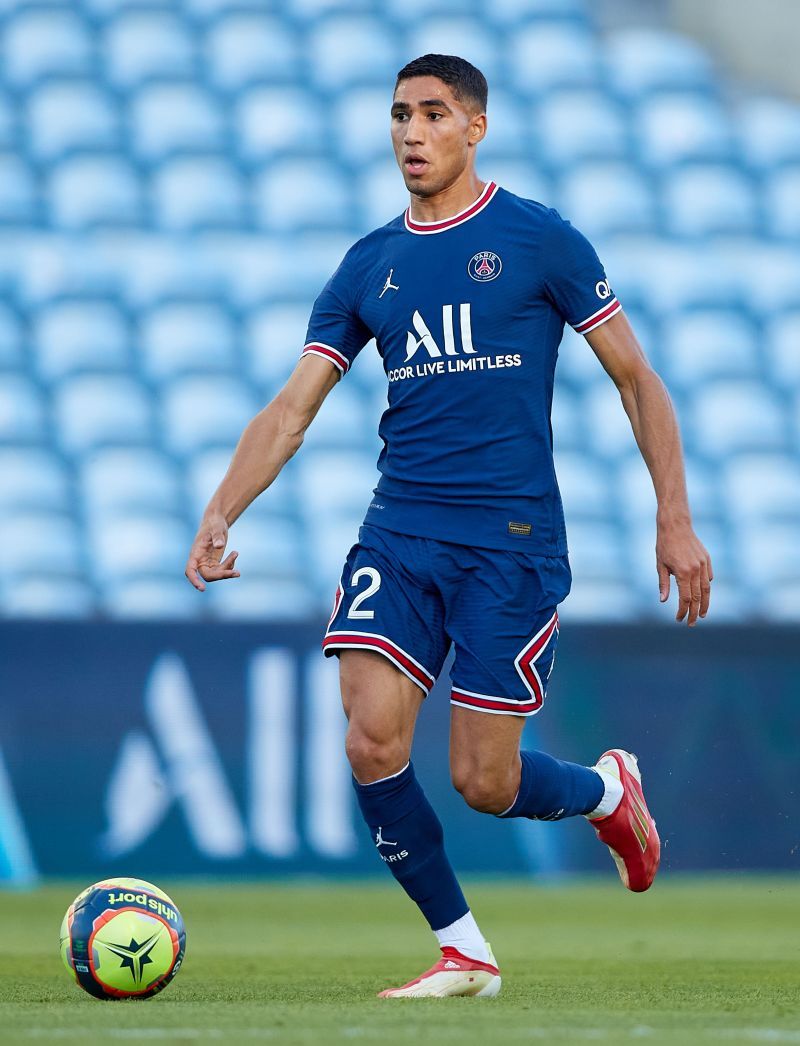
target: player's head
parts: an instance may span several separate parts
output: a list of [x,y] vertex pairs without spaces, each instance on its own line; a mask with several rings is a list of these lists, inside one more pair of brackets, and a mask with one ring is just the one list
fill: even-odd
[[392,104],[392,140],[396,158],[409,191],[420,196],[433,196],[449,186],[474,162],[475,148],[485,135],[488,88],[485,77],[476,67],[460,57],[446,55],[428,54],[410,62],[398,73]]

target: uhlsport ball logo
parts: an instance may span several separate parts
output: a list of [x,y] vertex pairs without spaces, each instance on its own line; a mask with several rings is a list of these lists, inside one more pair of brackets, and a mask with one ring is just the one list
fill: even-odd
[[502,269],[502,263],[499,256],[489,251],[482,251],[474,255],[470,260],[468,264],[468,272],[471,278],[479,282],[488,282],[499,276]]
[[107,1000],[127,998],[148,999],[164,989],[180,970],[185,952],[185,930],[180,912],[168,895],[152,884],[138,879],[120,878],[101,881],[83,891],[68,908],[61,926],[61,955],[66,966],[80,986],[95,998]]

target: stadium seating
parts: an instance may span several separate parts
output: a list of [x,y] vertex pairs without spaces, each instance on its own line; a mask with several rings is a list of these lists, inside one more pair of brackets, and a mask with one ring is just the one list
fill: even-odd
[[[380,358],[371,342],[324,405],[296,459],[232,532],[244,576],[199,596],[181,577],[189,540],[247,421],[279,390],[299,360],[311,303],[353,240],[404,211],[408,199],[390,149],[389,92],[394,72],[414,54],[440,49],[471,57],[489,76],[488,137],[479,150],[478,171],[517,193],[557,208],[593,240],[642,343],[673,395],[682,425],[693,514],[716,564],[715,612],[719,620],[800,620],[800,106],[729,83],[703,46],[659,27],[598,30],[588,0],[386,0],[185,0],[182,4],[133,0],[17,1],[0,10],[0,505],[8,542],[33,569],[29,576],[0,580],[0,614],[6,617],[297,619],[327,613],[341,567],[376,482],[377,421],[387,396]],[[657,603],[653,560],[654,494],[617,393],[584,340],[567,327],[560,353],[553,412],[554,440],[576,578],[564,619],[601,621],[670,620]],[[141,547],[159,549],[157,575]]]

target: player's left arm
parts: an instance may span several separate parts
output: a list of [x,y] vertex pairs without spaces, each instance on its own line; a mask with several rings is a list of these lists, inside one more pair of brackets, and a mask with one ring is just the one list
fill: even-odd
[[670,574],[675,576],[679,597],[676,621],[686,619],[691,627],[708,612],[713,571],[709,554],[694,532],[687,495],[682,447],[674,408],[663,382],[650,365],[624,313],[620,312],[586,335],[587,341],[618,388],[638,445],[652,478],[657,500],[657,530],[656,553],[661,602],[667,601],[670,589]]

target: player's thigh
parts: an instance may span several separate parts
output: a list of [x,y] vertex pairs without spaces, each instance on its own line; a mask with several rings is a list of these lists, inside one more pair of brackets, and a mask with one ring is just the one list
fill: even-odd
[[340,652],[340,682],[343,705],[348,722],[349,746],[358,742],[366,748],[383,749],[389,747],[396,749],[399,756],[410,754],[416,720],[424,698],[423,691],[387,659],[372,651],[347,649]]
[[472,549],[463,552],[464,569],[447,602],[446,627],[453,640],[455,655],[452,671],[451,701],[454,706],[484,714],[487,719],[509,715],[523,719],[540,711],[545,701],[548,681],[553,669],[558,638],[557,605],[569,590],[570,575],[566,558],[541,557],[503,551]]
[[525,721],[523,717],[507,714],[491,715],[452,704],[450,731],[450,766],[453,785],[472,805],[478,807],[497,806],[496,812],[501,812],[513,803],[519,784],[519,755],[520,739]]

